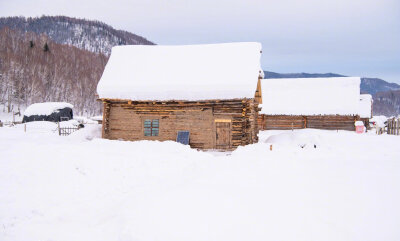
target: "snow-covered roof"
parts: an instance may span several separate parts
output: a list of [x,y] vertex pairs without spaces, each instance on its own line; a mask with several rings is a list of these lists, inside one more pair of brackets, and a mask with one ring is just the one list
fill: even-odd
[[360,102],[359,104],[360,110],[359,114],[361,118],[371,118],[372,116],[372,101],[373,103],[372,96],[369,94],[363,94],[361,95],[360,96]]
[[147,100],[200,100],[246,98],[254,98],[259,74],[263,74],[260,66],[261,44],[254,42],[244,42],[242,43],[231,43],[219,44],[174,46],[146,45],[118,46],[112,48],[112,53],[97,87],[99,98],[112,99]]
[[67,108],[67,107],[72,109],[73,107],[73,105],[65,102],[46,102],[42,103],[36,103],[31,105],[25,110],[24,115],[28,117],[28,116],[37,115],[49,115],[61,109]]
[[262,96],[261,114],[276,115],[356,115],[359,113],[360,91],[360,77],[336,77],[334,78],[301,78],[279,79],[265,79],[261,80]]

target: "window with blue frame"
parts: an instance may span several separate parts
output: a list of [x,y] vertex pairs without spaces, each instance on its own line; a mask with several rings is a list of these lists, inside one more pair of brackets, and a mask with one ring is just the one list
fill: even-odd
[[159,119],[145,119],[144,122],[144,136],[158,136],[159,132]]

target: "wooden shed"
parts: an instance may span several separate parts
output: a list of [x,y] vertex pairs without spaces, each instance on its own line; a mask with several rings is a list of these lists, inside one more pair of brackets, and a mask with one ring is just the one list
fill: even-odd
[[102,134],[103,138],[135,141],[139,140],[178,141],[183,143],[188,140],[188,144],[193,148],[206,149],[232,150],[239,146],[258,142],[258,129],[257,125],[258,107],[258,101],[255,97],[258,84],[261,78],[260,58],[262,46],[258,43],[230,43],[223,44],[180,46],[122,46],[114,47],[102,77],[98,85],[99,98],[103,103],[103,125]]
[[360,77],[336,77],[334,78],[301,78],[279,79],[265,79],[261,80],[262,94],[262,106],[258,120],[258,125],[261,130],[282,129],[280,130],[309,128],[337,130],[355,130],[354,122],[360,119]]

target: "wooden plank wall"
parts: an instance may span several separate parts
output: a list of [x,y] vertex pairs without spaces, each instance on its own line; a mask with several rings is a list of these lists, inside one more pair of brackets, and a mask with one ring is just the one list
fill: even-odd
[[400,135],[400,118],[392,118],[387,120],[387,134],[394,135]]
[[282,130],[299,129],[305,128],[305,119],[301,116],[265,116],[264,114],[264,120],[263,127],[267,130],[275,130],[273,129]]
[[355,131],[355,124],[354,126],[355,121],[359,119],[357,116],[307,116],[307,128],[323,129],[334,130],[342,130]]
[[[158,140],[162,141],[169,140],[176,140],[177,131],[182,130],[190,131],[190,146],[194,148],[203,149],[216,149],[216,135],[215,120],[220,119],[227,119],[231,120],[231,145],[225,149],[234,149],[238,146],[254,143],[258,141],[258,127],[257,123],[258,109],[258,104],[252,99],[237,99],[235,100],[223,100],[196,102],[177,102],[173,101],[165,102],[139,102],[115,100],[103,100],[104,105],[103,128],[103,137],[109,139],[138,140]],[[144,136],[143,131],[143,125],[144,119],[160,119],[159,136]]]
[[342,116],[338,115],[304,116],[275,115],[259,115],[258,120],[261,130],[287,130],[294,129],[313,128],[317,129],[340,130],[345,130],[354,131],[355,129],[354,122],[360,118],[357,116]]

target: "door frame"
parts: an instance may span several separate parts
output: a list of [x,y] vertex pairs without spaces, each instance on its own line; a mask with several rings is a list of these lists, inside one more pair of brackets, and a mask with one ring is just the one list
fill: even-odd
[[[232,119],[226,118],[217,118],[219,119],[214,119],[214,123],[215,133],[214,138],[215,136],[215,148],[218,149],[230,149],[232,146]],[[217,128],[217,123],[229,123],[229,143],[227,147],[228,148],[220,148],[217,144],[217,133],[218,135]]]

